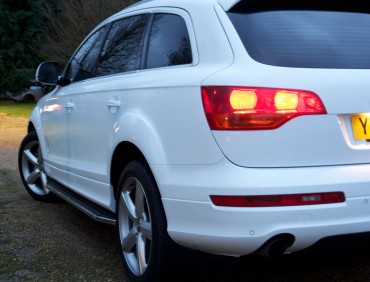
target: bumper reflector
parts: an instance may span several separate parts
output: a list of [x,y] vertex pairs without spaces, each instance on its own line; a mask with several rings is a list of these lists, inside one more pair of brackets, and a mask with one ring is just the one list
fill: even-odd
[[217,206],[234,207],[269,207],[292,206],[310,205],[329,204],[345,202],[345,196],[343,192],[327,192],[325,193],[294,194],[280,195],[268,195],[246,196],[231,196],[211,195],[210,197],[213,204]]

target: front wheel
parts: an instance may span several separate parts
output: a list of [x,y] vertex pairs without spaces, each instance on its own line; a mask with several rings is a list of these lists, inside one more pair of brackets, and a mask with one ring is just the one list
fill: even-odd
[[55,200],[56,196],[49,191],[46,186],[47,178],[44,168],[43,158],[38,137],[36,132],[32,131],[24,138],[22,142],[19,150],[18,159],[18,164],[20,175],[22,181],[24,186],[29,194],[35,199],[41,201],[47,202],[51,202]]
[[137,161],[133,161],[127,165],[122,174],[119,183],[119,189],[117,209],[117,229],[121,251],[122,260],[127,274],[131,281],[157,281],[160,274],[160,270],[163,270],[168,258],[171,241],[166,230],[167,225],[159,191],[153,177],[150,172],[149,168],[141,162]]

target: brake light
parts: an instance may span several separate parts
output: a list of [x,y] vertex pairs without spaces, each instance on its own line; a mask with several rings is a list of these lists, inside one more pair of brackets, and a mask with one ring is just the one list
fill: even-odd
[[212,130],[253,130],[274,129],[279,127],[288,121],[298,116],[309,115],[326,114],[326,110],[321,100],[317,94],[309,91],[282,89],[268,88],[213,86],[206,86],[202,88],[202,98],[204,108],[209,125]]
[[210,196],[211,200],[215,206],[235,207],[268,207],[291,206],[310,205],[327,204],[340,203],[345,201],[345,197],[343,192],[329,192],[325,193],[298,194],[276,195],[268,195],[246,196],[226,196],[214,195]]

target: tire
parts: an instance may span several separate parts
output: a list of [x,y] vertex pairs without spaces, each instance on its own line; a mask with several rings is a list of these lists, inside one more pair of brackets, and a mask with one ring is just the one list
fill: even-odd
[[154,179],[148,167],[140,161],[132,161],[126,167],[123,172],[119,181],[117,203],[117,230],[119,243],[121,252],[121,256],[126,273],[130,281],[158,281],[160,274],[160,270],[164,271],[169,260],[170,252],[172,241],[169,237],[167,231],[167,224],[163,207],[158,189]]
[[25,102],[32,102],[32,103],[36,102],[35,99],[35,97],[31,94],[27,94],[24,96],[22,101]]
[[57,197],[48,190],[46,186],[47,180],[47,176],[44,170],[43,162],[43,158],[37,134],[35,131],[32,131],[24,138],[20,146],[18,157],[18,166],[21,179],[25,188],[30,195],[35,199],[39,201],[48,202],[54,202]]

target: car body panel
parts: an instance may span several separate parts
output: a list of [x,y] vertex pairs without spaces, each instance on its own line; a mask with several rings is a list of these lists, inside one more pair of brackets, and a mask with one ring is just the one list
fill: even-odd
[[246,51],[234,27],[224,13],[219,10],[218,14],[228,36],[235,58],[234,64],[226,69],[208,78],[201,83],[205,86],[227,86],[257,87],[299,90],[310,91],[316,93],[322,101],[327,111],[327,115],[303,116],[297,117],[276,129],[270,130],[238,131],[213,131],[216,141],[227,158],[237,165],[248,167],[277,167],[318,166],[352,164],[365,164],[370,162],[369,143],[365,140],[354,140],[351,122],[352,115],[362,113],[368,113],[370,108],[370,99],[368,94],[370,70],[366,69],[325,69],[281,67],[262,64],[251,58]]
[[47,160],[55,166],[63,170],[68,171],[72,164],[75,156],[73,141],[73,116],[70,108],[67,108],[71,98],[65,93],[63,87],[57,92],[56,90],[53,96],[40,100],[40,103],[36,105],[34,112],[39,112],[42,129],[46,147],[44,153],[45,160]]
[[[324,237],[368,231],[370,223],[369,212],[370,208],[368,200],[370,195],[369,188],[370,178],[368,173],[370,165],[330,166],[326,167],[269,169],[263,168],[245,168],[236,166],[224,160],[217,164],[205,166],[152,166],[153,171],[161,181],[161,190],[168,221],[168,230],[171,237],[177,242],[187,247],[214,253],[239,256],[254,252],[266,241],[276,235],[284,233],[292,234],[295,238],[295,242],[286,252],[293,252],[306,248]],[[209,195],[256,195],[314,193],[330,191],[344,191],[347,202],[328,205],[284,207],[268,207],[250,208],[220,207],[212,204]]]
[[226,11],[230,10],[233,6],[239,2],[241,1],[239,0],[218,0],[217,2],[221,5],[224,10]]
[[[245,74],[242,67],[240,66],[231,67],[226,70],[203,82],[206,85],[224,85],[231,82],[229,78],[227,82],[225,77],[232,77],[231,84],[237,86],[264,87],[273,88],[307,90],[318,94],[327,109],[327,115],[302,116],[295,118],[278,128],[273,130],[235,131],[214,131],[213,133],[221,149],[229,160],[238,165],[250,167],[281,167],[354,164],[370,163],[370,153],[368,144],[365,140],[359,141],[354,140],[350,120],[352,115],[359,113],[368,113],[370,108],[370,99],[366,90],[369,84],[367,79],[370,75],[370,70],[325,70],[299,69],[292,68],[284,69],[277,67],[259,67],[257,72]],[[262,72],[272,78],[267,82],[264,76],[257,74]],[[332,90],[335,84],[335,91]]]
[[[200,79],[205,74],[212,73],[229,65],[233,58],[229,43],[222,37],[216,41],[218,46],[215,50],[213,56],[207,59],[209,63],[199,65],[195,35],[203,37],[206,30],[192,30],[192,24],[189,15],[180,9],[164,7],[155,9],[151,12],[169,12],[181,15],[189,26],[190,39],[193,46],[193,65],[140,71],[89,79],[60,88],[37,106],[35,112],[42,110],[43,128],[47,146],[44,157],[47,168],[56,180],[67,185],[73,191],[106,208],[114,210],[115,198],[111,199],[112,190],[110,184],[111,159],[105,156],[111,156],[117,146],[123,142],[130,142],[140,149],[150,164],[181,164],[188,163],[205,164],[218,162],[222,159],[222,155],[215,143],[212,134],[209,132],[200,101]],[[56,114],[59,119],[67,119],[68,123],[60,127],[46,126],[54,120]],[[189,86],[179,89],[173,88],[181,82]],[[173,123],[174,117],[180,117],[180,125]],[[217,37],[217,32],[224,32],[219,22],[219,29],[213,31]],[[214,62],[213,57],[222,54],[218,61]],[[190,135],[196,136],[194,140],[187,140]],[[193,108],[194,100],[197,100],[198,107]],[[158,88],[167,83],[167,88]],[[136,15],[135,11],[126,16]],[[98,127],[101,134],[95,133]],[[54,155],[54,150],[58,152],[59,156]],[[214,21],[218,21],[216,17],[213,12]],[[187,149],[192,146],[191,154]],[[110,107],[110,103],[119,105]],[[50,150],[50,141],[54,148]],[[141,10],[143,14],[149,11]],[[172,107],[175,103],[179,107]],[[66,105],[71,107],[66,110]]]

